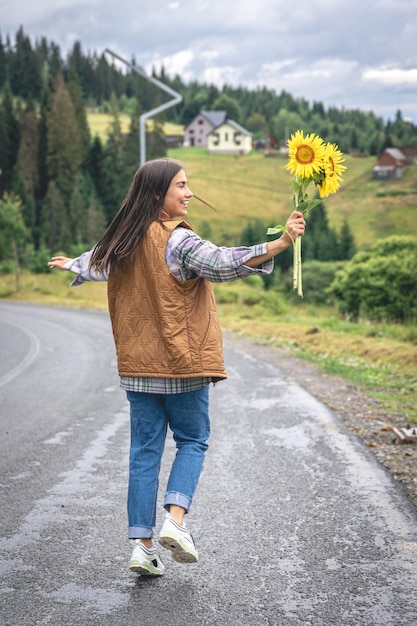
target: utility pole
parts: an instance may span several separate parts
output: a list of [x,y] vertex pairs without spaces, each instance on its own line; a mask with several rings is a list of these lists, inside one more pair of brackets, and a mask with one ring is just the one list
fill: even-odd
[[169,94],[173,96],[173,99],[168,102],[157,107],[139,116],[139,162],[141,166],[146,160],[146,120],[159,113],[181,102],[182,100],[182,96],[169,87],[165,85],[160,81],[153,77],[147,75],[145,71],[141,68],[133,65],[121,57],[117,54],[106,48],[105,52],[106,52],[123,63],[133,71],[137,73]]

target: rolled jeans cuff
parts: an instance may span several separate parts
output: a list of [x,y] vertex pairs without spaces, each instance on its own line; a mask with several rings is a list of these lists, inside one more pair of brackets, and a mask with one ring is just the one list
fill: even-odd
[[143,539],[152,538],[153,536],[153,529],[148,527],[132,526],[133,527],[128,527],[128,538],[131,539],[139,539],[139,538]]
[[181,507],[185,509],[186,513],[188,512],[191,505],[191,499],[187,496],[178,492],[167,492],[164,498],[164,507],[168,512],[170,505],[175,505]]

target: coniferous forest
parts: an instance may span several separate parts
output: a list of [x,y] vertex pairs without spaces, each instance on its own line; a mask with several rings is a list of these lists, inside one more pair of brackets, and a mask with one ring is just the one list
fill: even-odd
[[[64,58],[58,45],[43,38],[34,42],[20,28],[13,39],[8,35],[0,34],[0,264],[14,259],[33,269],[45,267],[45,259],[62,249],[73,254],[94,244],[119,207],[138,164],[138,115],[161,104],[164,97],[159,89],[136,73],[125,72],[114,64],[112,57],[101,52],[84,53],[78,41]],[[146,139],[148,159],[167,154],[167,146],[163,131],[163,121],[186,125],[202,110],[227,110],[228,116],[252,132],[255,139],[266,140],[273,136],[281,145],[289,133],[298,129],[319,134],[327,141],[336,143],[344,153],[355,152],[377,155],[385,148],[417,145],[417,126],[402,118],[401,111],[397,111],[395,121],[386,122],[373,114],[354,110],[327,109],[319,102],[310,103],[302,98],[295,98],[285,91],[278,94],[264,87],[253,90],[225,86],[221,90],[214,86],[196,82],[184,83],[180,76],[170,77],[162,70],[155,77],[183,95],[182,102],[158,116]],[[106,142],[91,136],[87,120],[87,111],[92,109],[112,114],[112,123]],[[131,114],[130,132],[122,133],[119,116],[121,112]],[[353,256],[354,245],[347,231],[346,257]],[[247,227],[243,233],[245,239],[251,238]],[[323,230],[320,226],[317,235],[322,237]]]

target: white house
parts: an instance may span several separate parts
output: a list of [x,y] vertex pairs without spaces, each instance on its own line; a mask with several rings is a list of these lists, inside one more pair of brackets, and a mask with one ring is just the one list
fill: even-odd
[[236,155],[245,155],[252,151],[252,134],[233,120],[227,119],[207,134],[207,148],[209,153],[213,154]]
[[184,146],[207,147],[207,137],[210,131],[211,131],[225,121],[227,117],[226,111],[202,111],[185,127],[184,140]]

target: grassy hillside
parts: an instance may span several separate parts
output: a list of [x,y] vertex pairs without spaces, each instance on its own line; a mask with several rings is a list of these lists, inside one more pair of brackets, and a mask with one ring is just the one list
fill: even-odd
[[[106,140],[111,122],[112,122],[112,115],[95,111],[89,111],[87,114],[87,118],[90,131],[93,137],[98,136],[102,141]],[[164,131],[166,135],[175,135],[183,133],[184,127],[179,125],[170,123],[166,123],[164,126]],[[125,113],[120,113],[119,116],[122,132],[127,134],[130,124],[131,116]],[[148,123],[152,124],[152,120]]]
[[[112,115],[93,111],[87,113],[87,119],[91,134],[93,137],[98,136],[103,141],[105,141],[108,135],[110,125],[112,121]],[[127,133],[129,129],[130,121],[130,116],[126,114],[120,113],[119,116],[122,132]]]
[[[201,228],[202,222],[211,222],[213,240],[228,243],[238,243],[240,234],[249,219],[262,219],[266,224],[281,223],[291,211],[291,185],[289,173],[285,169],[286,158],[265,158],[263,154],[254,152],[244,157],[233,157],[208,154],[206,149],[196,148],[182,148],[169,151],[169,156],[183,162],[193,192],[217,207],[217,214],[196,201],[191,202],[189,218],[197,229]],[[345,181],[338,193],[324,200],[331,228],[339,230],[344,219],[347,219],[359,248],[370,246],[375,241],[393,234],[417,234],[417,165],[408,166],[402,179],[390,181],[372,181],[372,170],[377,161],[374,157],[354,158],[346,155],[347,170],[344,177]],[[104,113],[88,112],[88,121],[92,134],[105,140],[112,116]],[[167,123],[164,128],[166,134],[180,134],[184,127]],[[120,119],[123,132],[128,132],[130,116],[122,113]]]
[[[266,158],[261,154],[255,152],[245,157],[208,155],[206,150],[197,148],[183,148],[170,151],[168,155],[179,160],[184,164],[192,191],[215,206],[219,213],[212,212],[194,200],[190,207],[190,218],[197,228],[203,220],[210,221],[213,229],[213,238],[229,235],[231,240],[237,241],[240,233],[247,221],[251,219],[261,219],[268,223],[281,223],[291,210],[291,184],[289,172],[285,170],[286,158]],[[344,218],[348,220],[358,247],[362,248],[370,245],[376,240],[395,234],[417,234],[417,165],[407,166],[403,179],[390,181],[372,181],[372,171],[376,161],[375,157],[355,158],[346,155],[347,169],[342,186],[336,194],[324,200],[331,227],[339,230]]]

